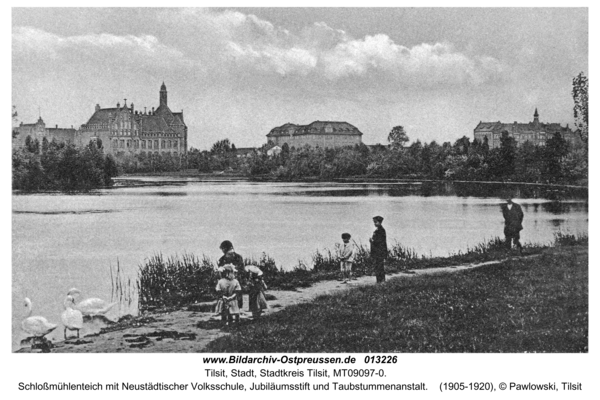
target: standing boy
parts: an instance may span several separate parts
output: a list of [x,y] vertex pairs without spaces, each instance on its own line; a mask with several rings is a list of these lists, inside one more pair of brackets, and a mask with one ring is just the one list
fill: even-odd
[[377,283],[383,283],[385,280],[385,276],[384,261],[387,257],[388,250],[387,245],[386,232],[382,225],[383,217],[379,216],[376,216],[372,218],[376,228],[370,241],[371,247],[371,256],[374,262],[374,270]]
[[341,236],[343,241],[343,245],[341,250],[340,261],[341,273],[343,281],[342,283],[346,283],[352,279],[352,267],[354,260],[354,249],[353,245],[349,243],[351,236],[349,233],[343,233]]

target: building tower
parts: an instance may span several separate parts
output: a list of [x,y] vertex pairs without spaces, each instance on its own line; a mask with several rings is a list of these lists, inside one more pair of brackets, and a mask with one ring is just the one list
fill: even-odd
[[163,82],[160,89],[160,99],[159,106],[167,106],[167,90],[164,82]]
[[536,127],[539,126],[539,116],[537,108],[536,107],[534,114],[534,118],[533,122]]

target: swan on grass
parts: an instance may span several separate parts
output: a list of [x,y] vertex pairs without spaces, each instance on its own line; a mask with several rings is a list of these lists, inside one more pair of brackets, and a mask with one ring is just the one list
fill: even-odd
[[79,310],[75,309],[75,301],[72,295],[68,295],[64,302],[65,311],[61,314],[61,319],[64,326],[64,335],[65,341],[67,338],[67,330],[75,330],[77,333],[77,338],[79,338],[79,332],[83,325],[83,313]]
[[25,298],[24,305],[26,309],[26,316],[22,323],[22,327],[23,331],[36,338],[42,338],[46,335],[54,330],[58,325],[48,322],[46,318],[39,316],[31,316],[32,310],[32,303],[29,298]]
[[[76,303],[74,309],[80,311],[84,316],[88,316],[92,317],[97,316],[102,316],[105,314],[117,304],[116,302],[110,303],[98,298],[89,298]],[[67,293],[68,296],[75,296],[81,293],[78,289],[74,288]]]

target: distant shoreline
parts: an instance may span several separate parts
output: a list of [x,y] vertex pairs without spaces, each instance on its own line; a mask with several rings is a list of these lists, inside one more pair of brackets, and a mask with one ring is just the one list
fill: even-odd
[[122,180],[134,179],[140,177],[196,177],[206,181],[237,181],[260,182],[312,183],[420,183],[424,182],[433,183],[454,183],[477,184],[519,185],[543,187],[583,189],[589,189],[588,185],[575,185],[533,182],[501,181],[481,181],[447,180],[421,179],[416,177],[412,178],[387,178],[364,176],[360,176],[344,178],[337,178],[324,180],[316,177],[309,177],[293,180],[282,179],[268,175],[248,177],[247,175],[223,172],[221,173],[204,173],[193,170],[184,170],[184,171],[126,174],[113,178],[117,181]]

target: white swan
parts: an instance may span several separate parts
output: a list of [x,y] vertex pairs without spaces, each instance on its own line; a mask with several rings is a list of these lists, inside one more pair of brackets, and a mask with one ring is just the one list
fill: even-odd
[[29,298],[25,298],[25,302],[24,304],[27,311],[26,317],[22,322],[22,329],[27,333],[37,338],[41,338],[54,330],[58,325],[48,322],[46,318],[39,316],[31,316],[32,310],[32,303]]
[[[117,304],[117,302],[109,303],[101,299],[97,298],[90,298],[81,301],[75,304],[75,310],[79,310],[84,316],[91,316],[104,315]],[[74,288],[67,293],[68,296],[72,296],[77,295],[81,293],[78,289]]]
[[65,341],[67,338],[67,330],[75,330],[77,333],[77,338],[79,338],[79,331],[83,326],[83,315],[81,311],[75,309],[75,301],[72,295],[68,295],[65,300],[64,304],[65,310],[61,315],[61,319],[64,326],[64,335]]

